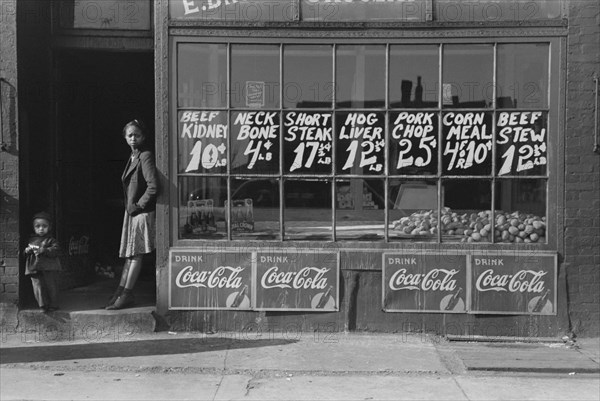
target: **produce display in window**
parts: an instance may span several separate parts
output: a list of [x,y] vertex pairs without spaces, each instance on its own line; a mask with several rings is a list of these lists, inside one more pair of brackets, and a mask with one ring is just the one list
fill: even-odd
[[336,116],[336,150],[337,164],[336,169],[338,174],[354,174],[379,175],[384,173],[385,141],[385,118],[383,113],[373,112],[338,112]]

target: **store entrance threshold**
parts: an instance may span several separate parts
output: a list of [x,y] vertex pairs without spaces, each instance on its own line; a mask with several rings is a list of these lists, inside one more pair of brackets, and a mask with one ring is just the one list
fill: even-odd
[[26,341],[63,341],[67,340],[110,341],[137,333],[147,333],[156,331],[157,324],[155,317],[156,293],[154,280],[138,280],[134,291],[135,303],[132,307],[119,310],[105,310],[104,306],[118,285],[118,279],[107,279],[98,280],[89,285],[61,291],[59,301],[60,308],[55,311],[45,313],[37,308],[22,309],[18,313],[18,330]]

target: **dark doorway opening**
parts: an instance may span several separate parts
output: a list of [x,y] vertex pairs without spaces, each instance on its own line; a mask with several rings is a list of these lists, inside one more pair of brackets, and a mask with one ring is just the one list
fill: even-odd
[[[148,128],[148,143],[154,144],[154,67],[153,54],[145,52],[117,52],[70,50],[56,52],[54,68],[56,80],[55,95],[57,190],[57,218],[56,232],[66,252],[62,287],[68,288],[111,279],[109,272],[113,272],[113,280],[117,282],[124,260],[118,258],[118,253],[124,209],[120,177],[131,150],[122,137],[122,126],[134,119],[142,119]],[[155,303],[155,257],[152,253],[146,259],[139,281],[153,281],[153,285],[136,286],[152,292],[136,298]]]

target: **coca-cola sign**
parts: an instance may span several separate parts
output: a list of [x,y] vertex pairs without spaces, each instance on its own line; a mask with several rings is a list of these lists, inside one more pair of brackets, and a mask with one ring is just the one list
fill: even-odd
[[275,252],[257,252],[256,259],[256,309],[263,310],[280,310],[335,311],[339,309],[338,295],[339,269],[338,254],[334,252],[316,251],[308,250],[304,251],[296,250],[292,252],[279,251]]
[[383,307],[384,311],[462,313],[467,311],[466,255],[384,253],[383,258],[383,280],[382,284],[383,292]]
[[541,314],[552,315],[556,314],[556,254],[527,254],[501,254],[471,254],[471,272],[472,294],[471,307],[472,313],[532,314]]
[[170,253],[169,274],[169,309],[239,309],[246,310],[252,308],[252,252],[227,252],[180,250],[173,249]]

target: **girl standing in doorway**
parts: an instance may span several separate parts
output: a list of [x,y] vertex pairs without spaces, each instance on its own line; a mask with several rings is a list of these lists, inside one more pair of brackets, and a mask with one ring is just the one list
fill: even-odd
[[109,301],[105,309],[112,310],[130,307],[135,303],[132,291],[142,267],[143,255],[152,252],[155,247],[155,214],[156,198],[158,190],[156,169],[152,152],[144,146],[146,138],[146,130],[144,124],[138,120],[133,120],[125,125],[123,132],[124,137],[132,152],[121,178],[125,199],[125,209],[120,246],[119,256],[126,259],[118,288]]

